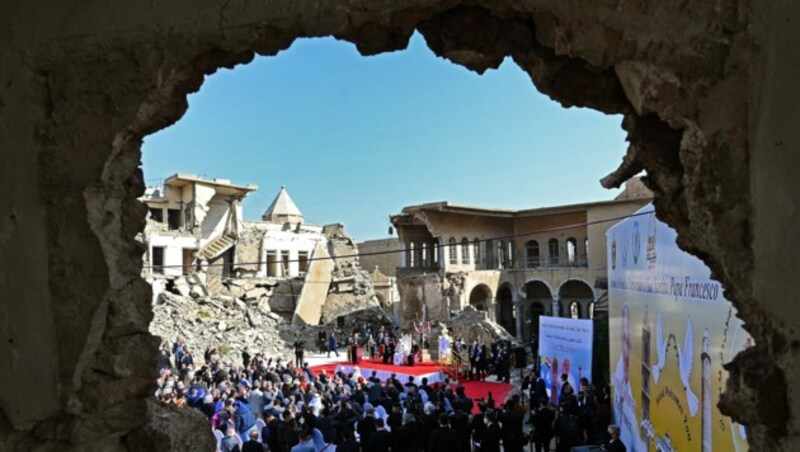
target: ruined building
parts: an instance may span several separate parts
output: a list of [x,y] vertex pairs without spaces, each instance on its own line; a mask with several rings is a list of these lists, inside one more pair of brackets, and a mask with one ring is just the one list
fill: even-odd
[[[166,179],[162,187],[149,187],[141,200],[148,206],[148,219],[142,239],[146,249],[143,276],[152,286],[156,318],[149,329],[167,342],[181,335],[191,346],[222,345],[238,353],[249,342],[254,346],[268,346],[277,353],[282,352],[281,340],[272,337],[272,344],[252,329],[259,329],[267,320],[313,326],[342,320],[344,316],[360,311],[379,308],[383,305],[372,285],[370,275],[358,266],[358,250],[352,239],[344,234],[343,225],[320,226],[306,223],[303,215],[283,186],[259,221],[243,220],[241,202],[248,193],[257,190],[256,185],[238,186],[227,180],[201,178],[195,175],[177,174]],[[386,293],[384,280],[379,293]]]
[[605,291],[600,288],[607,277],[605,231],[622,217],[632,213],[652,200],[652,193],[643,186],[641,180],[634,178],[627,183],[624,191],[613,200],[515,211],[481,208],[439,202],[406,207],[391,219],[406,250],[398,255],[397,283],[400,296],[399,317],[407,321],[416,317],[424,304],[431,319],[448,320],[452,313],[470,307],[485,312],[511,334],[523,340],[538,336],[539,315],[570,316],[574,318],[592,318],[596,301]]
[[[677,230],[679,246],[702,259],[725,288],[755,343],[726,366],[731,374],[720,403],[722,411],[747,427],[747,438],[754,450],[800,450],[800,309],[795,300],[800,261],[794,225],[800,223],[800,115],[796,93],[800,92],[800,2],[741,0],[702,1],[454,0],[362,0],[314,2],[271,0],[260,2],[194,0],[190,5],[173,2],[7,0],[0,3],[0,183],[0,360],[0,450],[213,450],[213,438],[202,416],[160,410],[147,403],[156,387],[151,375],[159,342],[148,330],[153,315],[150,285],[141,278],[144,248],[135,238],[145,230],[146,207],[138,201],[145,189],[140,164],[142,138],[179,120],[188,107],[187,95],[201,88],[205,75],[283,51],[297,38],[328,36],[353,43],[362,55],[402,50],[416,29],[436,55],[480,73],[511,60],[530,75],[532,86],[566,107],[578,106],[621,115],[629,146],[624,159],[608,158],[609,175],[602,184],[612,187],[645,170],[659,218]],[[486,182],[507,163],[499,162],[486,169]]]

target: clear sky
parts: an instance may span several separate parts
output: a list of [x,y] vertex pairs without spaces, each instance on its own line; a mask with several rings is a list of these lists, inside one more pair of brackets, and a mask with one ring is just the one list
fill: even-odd
[[252,63],[208,76],[199,93],[189,96],[189,110],[177,124],[145,138],[142,164],[148,185],[158,185],[164,177],[179,172],[229,179],[238,184],[254,183],[260,187],[244,201],[245,218],[259,218],[283,184],[309,222],[319,224],[342,222],[357,240],[387,237],[388,215],[399,212],[403,206],[438,201],[497,208],[518,209],[610,199],[618,192],[602,189],[598,180],[616,168],[627,146],[620,116],[608,116],[589,109],[565,109],[536,90],[527,75],[508,58],[498,70],[490,70],[482,76],[435,56],[426,46],[423,38],[416,33],[405,51],[362,58],[353,45],[330,38],[300,40],[275,57],[257,57]]

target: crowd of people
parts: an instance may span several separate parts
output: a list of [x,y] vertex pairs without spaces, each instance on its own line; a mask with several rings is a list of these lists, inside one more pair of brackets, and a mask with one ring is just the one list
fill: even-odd
[[[584,377],[576,393],[563,376],[556,403],[548,396],[544,380],[533,372],[522,379],[522,387],[505,402],[499,403],[492,398],[472,400],[462,386],[449,383],[431,384],[425,379],[403,383],[394,375],[382,382],[373,371],[371,375],[320,372],[316,375],[303,360],[304,344],[295,343],[295,360],[272,359],[261,353],[243,353],[240,362],[224,363],[213,346],[204,351],[205,364],[196,367],[187,346],[178,338],[170,350],[163,350],[160,358],[157,396],[161,403],[194,408],[205,414],[218,439],[219,451],[238,452],[403,451],[468,452],[473,450],[519,452],[528,444],[537,451],[569,451],[571,447],[586,444],[605,444],[607,451],[624,451],[617,428],[610,424],[608,388],[597,389]],[[475,342],[467,345],[457,338],[452,347],[466,353],[470,362],[468,378],[483,379],[490,370],[508,382],[510,343],[501,341],[488,345]],[[325,335],[324,351],[320,340],[320,352],[336,352],[335,334]]]

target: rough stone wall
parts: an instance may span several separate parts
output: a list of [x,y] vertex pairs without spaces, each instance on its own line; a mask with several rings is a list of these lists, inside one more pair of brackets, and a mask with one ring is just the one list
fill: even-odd
[[[179,2],[96,2],[31,0],[0,3],[0,145],[0,255],[14,257],[3,262],[0,314],[0,380],[0,450],[136,450],[151,447],[138,441],[148,418],[147,400],[154,390],[151,375],[158,339],[147,333],[151,315],[149,286],[140,278],[142,247],[133,239],[144,227],[145,207],[135,199],[145,191],[139,166],[141,138],[178,120],[187,107],[186,94],[199,89],[205,74],[287,48],[296,37],[332,35],[355,43],[363,55],[404,48],[413,29],[419,29],[434,52],[478,72],[497,66],[508,55],[529,73],[537,88],[562,104],[624,114],[630,147],[620,169],[603,182],[612,187],[644,169],[661,219],[678,229],[680,246],[701,257],[724,284],[757,344],[728,366],[732,375],[722,408],[748,425],[751,442],[760,450],[797,450],[800,446],[798,333],[800,310],[793,304],[799,253],[791,226],[798,222],[799,114],[793,94],[800,91],[796,48],[800,7],[797,2],[730,0],[716,2],[532,0],[442,0],[314,2],[291,0],[261,2],[197,0],[189,6]],[[159,436],[162,448],[190,449],[173,435]]]

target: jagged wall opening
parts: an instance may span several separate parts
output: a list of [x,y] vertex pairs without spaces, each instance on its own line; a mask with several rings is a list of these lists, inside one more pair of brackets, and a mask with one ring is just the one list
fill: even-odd
[[[250,61],[255,54],[274,55],[299,37],[332,36],[353,42],[364,55],[403,49],[414,28],[419,30],[435,53],[480,73],[509,56],[529,73],[537,88],[565,106],[584,106],[624,115],[630,149],[619,170],[603,181],[606,186],[617,186],[632,175],[646,169],[659,217],[679,230],[679,245],[702,258],[725,287],[757,344],[728,365],[731,375],[722,405],[725,412],[748,426],[750,443],[760,449],[791,448],[799,429],[788,389],[794,380],[795,331],[779,322],[774,303],[756,302],[753,287],[753,230],[748,139],[751,55],[759,53],[748,30],[750,12],[745,2],[609,5],[568,2],[442,1],[350,2],[342,5],[299,2],[196,4],[191,12],[165,5],[108,5],[83,7],[76,1],[60,3],[54,10],[34,2],[2,16],[27,24],[25,15],[36,7],[53,12],[28,30],[21,26],[9,27],[28,50],[4,54],[2,118],[18,117],[3,127],[17,150],[0,168],[5,172],[28,168],[31,178],[2,183],[15,197],[33,204],[5,206],[8,238],[30,232],[39,256],[18,265],[22,280],[40,283],[31,295],[7,281],[22,302],[10,318],[25,325],[45,321],[52,338],[10,328],[5,351],[25,346],[42,352],[31,362],[19,360],[7,388],[16,391],[31,374],[45,391],[23,409],[22,396],[3,392],[2,445],[8,450],[47,448],[94,450],[213,448],[211,438],[185,433],[204,424],[190,413],[172,414],[174,422],[165,426],[148,410],[157,340],[146,331],[151,318],[149,288],[140,277],[142,248],[133,238],[144,229],[145,207],[136,200],[144,189],[139,163],[141,138],[178,120],[187,107],[186,95],[200,88],[204,75]],[[22,242],[3,246],[15,255],[25,255]]]

